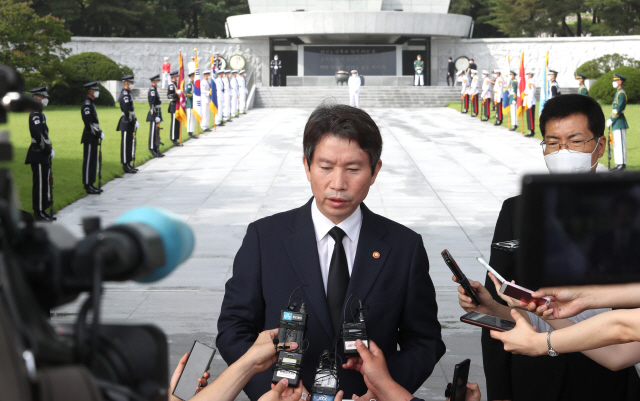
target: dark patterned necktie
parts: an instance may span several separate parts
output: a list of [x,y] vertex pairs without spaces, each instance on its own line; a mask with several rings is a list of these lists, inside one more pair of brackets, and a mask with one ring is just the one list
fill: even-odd
[[342,240],[346,234],[343,230],[336,226],[329,231],[329,235],[335,240],[335,244],[330,263],[327,284],[327,297],[331,318],[333,325],[334,332],[338,330],[341,326],[342,311],[346,294],[350,279],[346,254]]

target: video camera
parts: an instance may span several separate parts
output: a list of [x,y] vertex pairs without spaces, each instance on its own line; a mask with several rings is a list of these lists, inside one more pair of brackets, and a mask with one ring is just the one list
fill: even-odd
[[[79,240],[63,227],[55,224],[37,225],[30,221],[22,223],[17,194],[9,169],[0,169],[0,384],[3,399],[20,401],[43,400],[166,400],[168,385],[168,357],[166,335],[153,325],[108,325],[100,323],[100,303],[103,281],[136,280],[146,282],[158,280],[166,276],[190,256],[194,245],[193,232],[178,216],[152,208],[137,208],[122,215],[115,225],[102,229],[99,218],[87,218],[82,222],[86,236]],[[8,112],[23,111],[39,107],[36,102],[22,93],[22,81],[14,69],[0,65],[0,123],[6,122]],[[49,321],[50,309],[74,301],[82,293],[90,294],[82,305],[75,324],[54,326]],[[0,161],[11,161],[12,153],[8,132],[0,132]]]

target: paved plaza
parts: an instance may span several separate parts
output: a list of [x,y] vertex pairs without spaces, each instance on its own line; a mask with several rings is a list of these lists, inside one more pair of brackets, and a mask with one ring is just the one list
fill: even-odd
[[[254,109],[234,122],[170,150],[165,158],[152,160],[140,167],[140,173],[106,183],[102,196],[89,196],[59,211],[58,221],[80,236],[82,217],[99,215],[106,226],[128,209],[142,205],[162,207],[181,215],[195,231],[196,246],[192,257],[168,278],[151,284],[107,283],[103,304],[103,320],[157,324],[168,334],[171,371],[195,339],[215,345],[216,327],[226,280],[232,275],[232,263],[249,223],[260,218],[301,206],[311,197],[311,191],[302,167],[302,132],[311,109]],[[407,226],[421,234],[429,257],[431,276],[437,291],[438,314],[447,351],[432,375],[415,395],[428,400],[442,400],[447,381],[451,379],[454,365],[466,358],[471,358],[470,381],[478,381],[485,395],[479,330],[458,321],[463,312],[458,306],[456,285],[451,281],[451,274],[439,254],[446,247],[471,279],[483,280],[485,271],[474,259],[479,255],[488,260],[493,229],[503,200],[519,193],[521,176],[530,172],[546,172],[538,140],[530,139],[448,108],[367,110],[380,126],[384,142],[382,169],[365,202],[371,210]],[[227,366],[217,354],[211,372],[214,378]],[[78,310],[77,302],[58,309],[65,316]],[[107,136],[106,141],[119,141],[119,134]],[[317,362],[307,361],[307,368]],[[247,400],[243,393],[238,400]]]

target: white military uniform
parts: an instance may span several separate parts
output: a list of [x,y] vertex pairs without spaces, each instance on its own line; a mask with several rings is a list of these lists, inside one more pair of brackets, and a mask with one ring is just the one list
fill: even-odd
[[465,100],[465,95],[468,95],[469,87],[469,81],[467,75],[462,72],[464,71],[460,71],[458,74],[459,78],[460,76],[461,86],[461,94],[462,110],[463,108],[466,113],[468,110]]
[[201,128],[206,131],[209,127],[210,113],[209,105],[210,101],[210,92],[211,86],[208,79],[201,79],[201,102],[202,106],[201,113]]
[[[224,103],[223,116],[225,120],[229,120],[230,118],[231,94],[230,82],[227,76],[226,75],[222,78],[224,90]],[[230,70],[226,70],[224,71],[228,71]]]
[[[231,93],[231,103],[230,112],[233,117],[237,116],[238,104],[238,83],[237,78],[232,75],[230,79]],[[236,74],[237,74],[237,70],[234,70]]]
[[530,109],[536,104],[535,93],[535,87],[534,78],[526,78],[526,83],[523,102],[524,106]]
[[239,97],[239,112],[245,114],[246,112],[246,101],[248,93],[248,90],[246,86],[246,82],[244,76],[243,78],[242,73],[244,73],[244,70],[242,70],[237,78],[238,83]]
[[495,78],[495,82],[493,88],[494,98],[494,102],[499,103],[503,102],[502,101],[502,97],[504,90],[505,86],[505,82],[503,78],[500,76]]
[[350,106],[354,107],[359,108],[359,101],[361,82],[361,78],[357,74],[357,70],[352,70],[351,73],[352,73],[348,80],[348,84],[350,101]]
[[486,76],[483,77],[482,90],[481,96],[482,100],[489,99],[490,97],[490,92],[491,82],[489,78],[488,79],[488,74],[482,74]]
[[220,124],[222,120],[224,103],[223,81],[219,74],[216,74],[215,82],[216,86],[216,91],[218,108],[218,112],[215,116],[215,120],[216,126]]
[[195,72],[195,61],[190,61],[188,64],[188,74],[192,74],[190,73]]

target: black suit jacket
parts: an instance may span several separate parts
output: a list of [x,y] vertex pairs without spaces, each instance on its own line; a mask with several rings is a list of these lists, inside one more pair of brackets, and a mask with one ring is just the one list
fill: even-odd
[[[603,367],[580,353],[562,354],[556,357],[545,356],[531,357],[520,355],[514,355],[505,351],[503,343],[490,337],[488,328],[482,331],[482,348],[484,367],[487,384],[488,400],[538,401],[543,400],[547,401],[622,400],[640,400],[640,380],[634,367],[615,372]],[[493,242],[509,241],[518,238],[518,229],[516,219],[518,197],[505,199],[496,224]],[[490,265],[508,281],[515,277],[515,262],[513,253],[492,249],[490,261]],[[487,276],[485,286],[498,302],[505,304],[497,295],[493,282]]]
[[[262,330],[278,327],[280,311],[285,308],[292,291],[301,284],[309,284],[295,294],[305,302],[309,316],[306,336],[308,343],[302,377],[305,387],[310,390],[319,358],[324,350],[332,350],[338,333],[333,331],[319,263],[318,251],[311,211],[312,199],[303,207],[261,219],[249,225],[243,243],[234,260],[233,276],[227,283],[218,324],[217,348],[227,363],[231,364],[246,352]],[[421,236],[406,227],[375,214],[362,204],[363,220],[352,273],[347,294],[363,300],[363,304],[369,306],[366,320],[370,338],[378,344],[386,356],[390,373],[398,383],[413,393],[429,377],[435,365],[446,350],[440,333],[434,287],[429,275],[429,264]],[[348,394],[364,394],[367,390],[361,375],[354,371],[345,371],[340,366],[340,387]],[[253,378],[244,389],[253,401],[269,390],[273,371],[269,369]],[[380,258],[373,258],[374,252],[379,252]],[[337,351],[344,357],[341,346]]]

